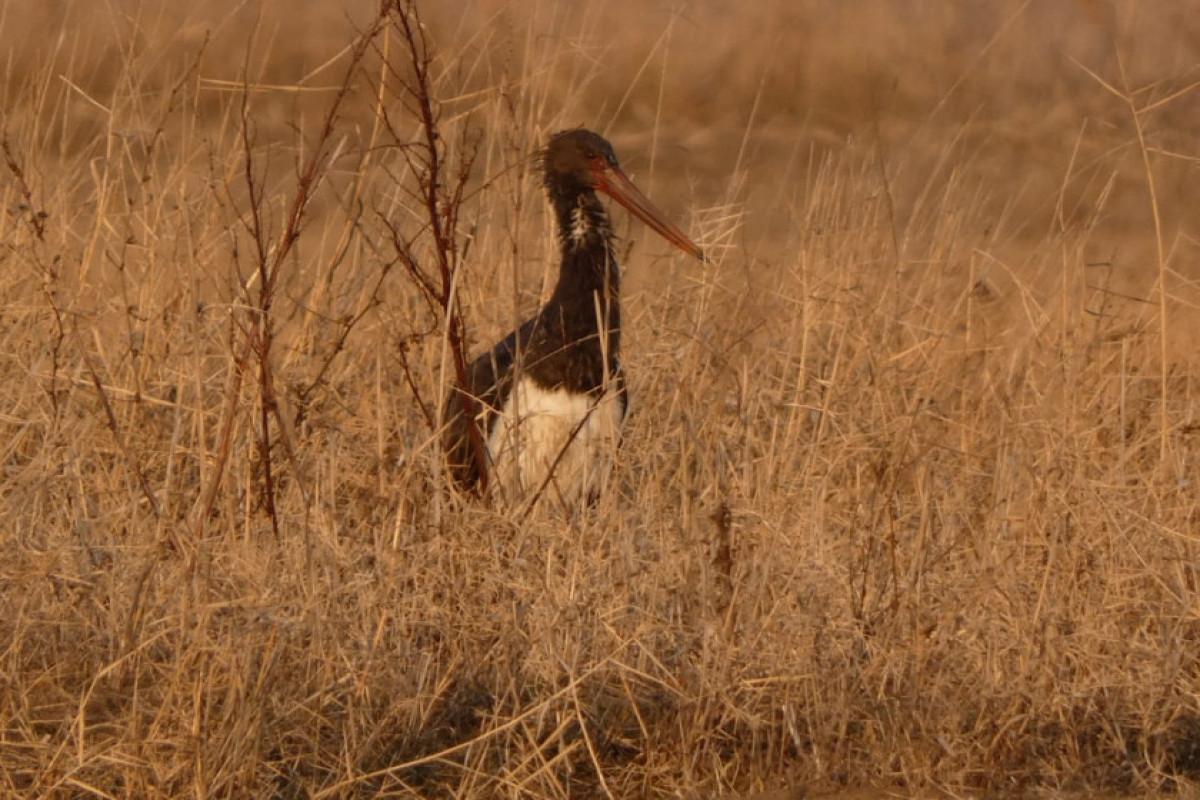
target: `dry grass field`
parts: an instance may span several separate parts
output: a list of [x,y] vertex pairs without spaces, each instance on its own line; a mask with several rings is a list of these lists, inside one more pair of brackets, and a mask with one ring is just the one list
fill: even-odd
[[[316,3],[155,0],[2,2],[0,295],[0,795],[54,797],[798,797],[865,789],[900,797],[1198,796],[1200,748],[1200,4],[1132,1],[813,2],[423,2],[439,167],[434,187],[402,14],[379,16],[373,0]],[[432,422],[452,372],[438,263],[450,259],[469,351],[485,346],[538,306],[555,277],[555,243],[532,155],[551,132],[581,124],[608,135],[633,178],[714,256],[692,263],[616,209],[626,270],[623,360],[634,402],[612,492],[581,513],[503,508],[450,491]]]

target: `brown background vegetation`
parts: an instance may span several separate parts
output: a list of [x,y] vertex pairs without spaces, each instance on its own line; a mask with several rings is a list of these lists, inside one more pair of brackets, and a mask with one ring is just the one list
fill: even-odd
[[[420,129],[403,105],[404,44],[393,25],[349,72],[350,47],[375,16],[374,3],[64,2],[0,6],[4,151],[0,294],[0,792],[44,796],[685,796],[870,786],[917,794],[1020,796],[1060,791],[1191,792],[1200,768],[1198,537],[1197,247],[1200,8],[1195,2],[500,2],[424,4],[449,184],[469,161],[459,213],[460,296],[472,348],[487,344],[534,308],[554,275],[554,242],[530,156],[551,131],[582,124],[608,135],[633,177],[716,257],[693,265],[617,212],[627,270],[624,362],[635,404],[617,471],[621,489],[575,518],[545,508],[525,517],[448,491],[429,421],[448,379],[441,313],[416,288],[394,247],[398,231],[421,266],[434,259],[408,147]],[[317,181],[297,214],[304,166],[318,153]],[[262,263],[275,269],[271,307],[262,308]]]

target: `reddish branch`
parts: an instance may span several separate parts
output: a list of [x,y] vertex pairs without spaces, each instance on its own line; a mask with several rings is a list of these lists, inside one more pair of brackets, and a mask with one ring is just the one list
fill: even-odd
[[[474,159],[474,150],[467,147],[464,133],[463,152],[452,187],[447,189],[443,155],[444,139],[441,134],[430,73],[433,57],[414,0],[393,0],[392,5],[398,28],[405,45],[412,73],[411,79],[395,76],[407,95],[404,105],[417,117],[423,141],[418,148],[410,145],[400,147],[420,181],[420,200],[424,206],[437,260],[437,275],[432,279],[423,272],[407,246],[392,232],[398,255],[426,297],[434,300],[446,322],[446,334],[456,383],[460,391],[452,392],[450,402],[460,402],[481,480],[481,490],[487,490],[487,474],[484,442],[477,423],[468,387],[464,324],[454,296],[454,278],[459,258],[456,240],[458,213]],[[388,121],[394,142],[403,141]]]

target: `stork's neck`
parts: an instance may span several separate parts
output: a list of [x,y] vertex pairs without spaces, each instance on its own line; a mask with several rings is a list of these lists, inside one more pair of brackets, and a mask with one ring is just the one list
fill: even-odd
[[[568,318],[595,331],[602,321],[612,337],[619,327],[619,289],[620,271],[614,253],[611,228],[606,211],[593,190],[585,189],[569,192],[556,192],[551,189],[551,200],[556,213],[562,258],[559,279],[549,304],[559,306]],[[598,318],[597,307],[602,310],[603,316]]]

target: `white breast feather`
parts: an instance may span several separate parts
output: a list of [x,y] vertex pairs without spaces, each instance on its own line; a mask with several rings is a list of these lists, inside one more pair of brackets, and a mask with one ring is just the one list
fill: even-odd
[[571,225],[569,236],[573,247],[577,249],[582,246],[584,242],[591,230],[592,226],[588,216],[585,210],[582,206],[577,206],[572,209],[571,218]]
[[[564,389],[546,390],[525,377],[516,384],[501,411],[487,442],[491,466],[491,483],[508,502],[528,499],[545,484],[542,496],[560,499],[570,508],[603,490],[610,476],[624,416],[620,398],[614,390],[597,397],[569,393]],[[551,469],[554,477],[547,483],[546,478]]]

